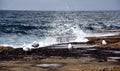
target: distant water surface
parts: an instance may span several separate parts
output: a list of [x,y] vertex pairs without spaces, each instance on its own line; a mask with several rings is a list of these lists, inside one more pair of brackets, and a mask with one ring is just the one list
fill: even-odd
[[[9,45],[20,46],[24,44],[30,44],[35,41],[46,45],[47,44],[51,44],[61,42],[68,42],[81,39],[83,40],[86,35],[86,33],[94,31],[103,30],[115,30],[120,29],[120,11],[64,11],[66,12],[62,11],[2,11],[1,9],[0,14],[0,45]],[[69,37],[73,37],[74,35],[74,39]]]

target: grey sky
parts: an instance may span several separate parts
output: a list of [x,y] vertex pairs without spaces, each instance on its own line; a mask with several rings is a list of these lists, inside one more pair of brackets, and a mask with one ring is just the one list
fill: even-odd
[[120,10],[120,0],[0,0],[0,10]]

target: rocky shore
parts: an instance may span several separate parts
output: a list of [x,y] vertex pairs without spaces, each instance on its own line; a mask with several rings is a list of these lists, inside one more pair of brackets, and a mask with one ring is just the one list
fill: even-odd
[[[59,48],[56,49],[48,47],[44,48],[41,48],[33,49],[30,51],[23,51],[23,49],[21,48],[16,48],[10,47],[0,46],[0,71],[120,71],[120,58],[119,60],[120,52],[120,37],[118,34],[117,36],[105,37],[87,37],[89,40],[89,42],[85,43],[72,42],[71,44],[77,45],[76,44],[94,45],[93,47],[87,48],[77,48],[70,50],[66,48],[63,49]],[[63,66],[59,68],[53,67],[45,68],[37,67],[36,64],[43,64],[45,63],[62,63],[63,65]],[[103,39],[104,40],[108,43],[105,45],[104,45],[101,43]],[[111,59],[112,57],[116,57],[116,59]],[[103,31],[101,32],[105,32],[107,31]],[[119,32],[118,30],[117,32]],[[118,60],[117,58],[118,56]]]

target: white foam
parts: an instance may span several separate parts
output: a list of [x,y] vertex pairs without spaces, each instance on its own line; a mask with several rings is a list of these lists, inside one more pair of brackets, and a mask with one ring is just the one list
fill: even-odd
[[86,37],[86,34],[80,29],[76,27],[77,28],[72,28],[74,27],[70,28],[74,31],[73,32],[77,38],[73,41],[76,42],[88,42],[88,39],[84,38]]
[[[63,40],[61,41],[62,43],[65,42],[88,42],[88,39],[84,38],[86,37],[86,33],[84,33],[84,31],[80,28],[78,24],[80,23],[79,19],[74,18],[73,20],[69,20],[64,17],[60,16],[58,16],[55,18],[57,19],[52,22],[53,24],[54,29],[53,30],[51,33],[51,34],[61,36]],[[73,35],[74,37],[75,38],[72,37]],[[62,23],[65,22],[64,24]],[[67,15],[66,13],[65,15]]]
[[[68,29],[68,30],[64,31],[61,32],[64,33],[68,31],[69,30],[70,30],[74,31],[72,32],[72,36],[71,35],[66,37],[62,36],[51,36],[45,37],[45,38],[41,40],[38,38],[37,41],[35,39],[33,42],[35,41],[39,43],[39,47],[43,47],[50,46],[56,44],[64,43],[73,42],[85,42],[90,41],[84,37],[100,37],[111,36],[118,35],[118,33],[93,33],[95,34],[91,33],[84,33],[81,29],[74,27],[72,27]],[[8,47],[8,46],[16,48],[23,47],[23,45],[19,45],[9,44],[1,44],[0,46],[3,46]],[[33,44],[31,43],[26,43],[24,46],[28,47],[32,49],[34,47],[30,46]],[[61,41],[63,42],[58,41],[58,37],[60,37],[65,40]],[[76,38],[71,37],[74,36]],[[29,41],[29,40],[30,39],[26,40]],[[23,42],[25,41],[23,40],[22,40]],[[17,43],[19,43],[18,41]]]
[[39,42],[39,46],[40,45],[39,47],[43,47],[49,46],[54,44],[58,44],[57,39],[52,37],[46,37],[46,39],[42,41]]

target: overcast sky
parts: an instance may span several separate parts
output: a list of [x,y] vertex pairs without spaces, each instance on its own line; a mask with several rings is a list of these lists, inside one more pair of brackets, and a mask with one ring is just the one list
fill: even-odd
[[120,10],[120,0],[0,0],[0,10]]

